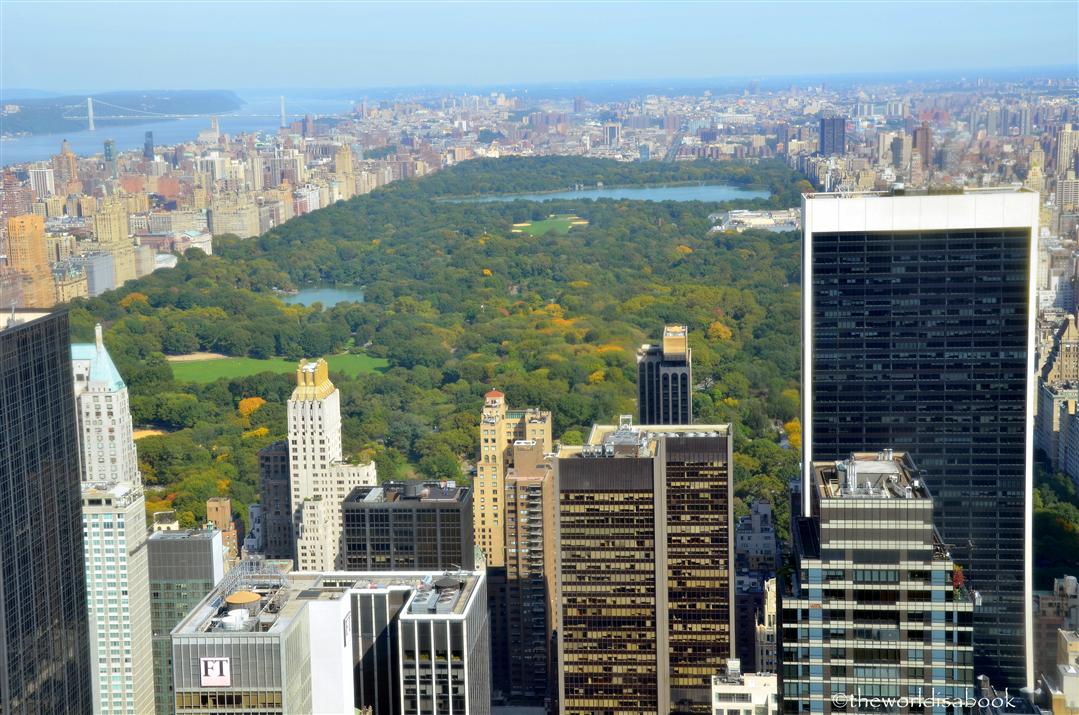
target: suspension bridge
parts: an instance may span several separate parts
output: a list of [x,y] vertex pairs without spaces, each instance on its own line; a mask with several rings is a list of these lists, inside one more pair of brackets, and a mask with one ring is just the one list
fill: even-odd
[[[62,118],[77,121],[86,121],[88,130],[95,131],[95,120],[121,121],[126,120],[145,121],[149,119],[195,119],[216,116],[221,113],[212,112],[191,114],[167,113],[121,106],[88,96],[85,114],[77,114],[65,113]],[[278,114],[239,113],[232,111],[224,113],[231,117],[258,118],[279,118],[281,127],[286,127],[289,118],[301,118],[310,113],[287,114],[285,108],[285,96],[280,98],[280,110]],[[109,114],[102,114],[94,109],[102,106],[113,112]]]

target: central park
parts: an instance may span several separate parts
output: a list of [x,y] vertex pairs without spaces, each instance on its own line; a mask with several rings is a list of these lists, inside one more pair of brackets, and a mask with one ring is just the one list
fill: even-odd
[[[130,389],[133,419],[138,426],[163,431],[138,440],[139,457],[151,511],[175,509],[186,526],[202,521],[209,496],[229,495],[241,515],[258,497],[258,450],[285,436],[285,408],[300,358],[328,357],[332,381],[340,389],[345,451],[352,460],[375,460],[380,480],[416,475],[464,480],[478,450],[478,421],[485,391],[499,389],[511,405],[551,410],[556,440],[579,443],[592,425],[635,412],[636,349],[667,323],[688,324],[694,363],[694,420],[734,424],[736,514],[744,514],[751,499],[768,500],[783,531],[789,522],[788,483],[799,474],[800,236],[797,232],[715,230],[709,216],[732,209],[794,208],[812,184],[781,162],[618,162],[570,157],[470,161],[417,180],[396,183],[290,221],[257,238],[215,237],[213,257],[191,250],[174,269],[159,271],[98,297],[71,303],[73,340],[92,340],[94,323],[103,322],[107,346]],[[592,199],[457,201],[446,197],[547,192],[598,185],[609,186],[715,185],[744,190],[728,201]],[[1035,495],[1038,566],[1050,571],[1055,555],[1079,551],[1079,536],[1066,527],[1079,502],[1054,475],[1043,475]],[[362,301],[289,305],[281,298],[311,286],[362,286]],[[209,360],[176,360],[199,352],[217,354]]]

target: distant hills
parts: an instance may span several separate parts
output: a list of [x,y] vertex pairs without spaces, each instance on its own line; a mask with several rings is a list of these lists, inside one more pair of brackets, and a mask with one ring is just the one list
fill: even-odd
[[1,97],[0,133],[8,136],[17,135],[49,134],[76,131],[86,128],[86,98],[91,95],[95,101],[95,123],[100,127],[129,123],[133,120],[110,120],[105,117],[112,115],[138,116],[145,114],[145,121],[160,121],[154,114],[212,114],[233,111],[244,105],[243,100],[230,90],[149,90],[96,93],[89,95],[50,96],[41,90],[19,90],[7,89]]

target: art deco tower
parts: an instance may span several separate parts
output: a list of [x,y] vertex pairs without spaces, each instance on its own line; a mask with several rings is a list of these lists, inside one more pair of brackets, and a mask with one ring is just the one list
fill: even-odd
[[152,639],[145,502],[133,436],[127,388],[104,346],[101,325],[96,326],[95,343],[71,345],[81,458],[83,528],[85,536],[86,581],[90,620],[90,646],[94,665],[95,713],[137,713],[153,711]]
[[333,570],[343,567],[342,544],[342,504],[355,486],[375,485],[376,480],[374,464],[352,465],[343,461],[341,433],[340,393],[328,377],[328,364],[321,358],[316,361],[301,361],[296,372],[297,385],[288,403],[287,412],[291,494],[296,540],[296,565],[298,570]]

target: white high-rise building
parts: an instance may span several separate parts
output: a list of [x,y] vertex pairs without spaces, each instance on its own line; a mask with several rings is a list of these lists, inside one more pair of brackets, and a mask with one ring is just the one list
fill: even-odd
[[302,571],[327,571],[341,568],[342,503],[354,487],[376,484],[376,472],[374,462],[361,465],[344,463],[341,439],[340,393],[329,379],[327,361],[320,359],[316,361],[301,361],[296,372],[297,385],[288,403],[287,413],[291,487],[296,540],[296,568]]
[[127,388],[103,345],[101,328],[97,325],[94,344],[72,344],[72,359],[80,433],[80,448],[82,460],[82,481],[95,483],[108,482],[141,482],[138,466]]
[[31,187],[37,199],[42,200],[55,194],[55,184],[54,169],[50,167],[33,167],[29,169],[29,178]]
[[95,344],[73,344],[71,348],[81,457],[84,547],[95,713],[134,715],[154,711],[150,601],[146,544],[147,536],[144,497],[138,468],[126,387],[103,344],[101,326],[97,326]]
[[733,658],[728,660],[725,672],[712,677],[712,707],[714,715],[749,715],[776,715],[779,711],[778,682],[776,673],[760,673],[754,674],[742,673],[740,660]]

